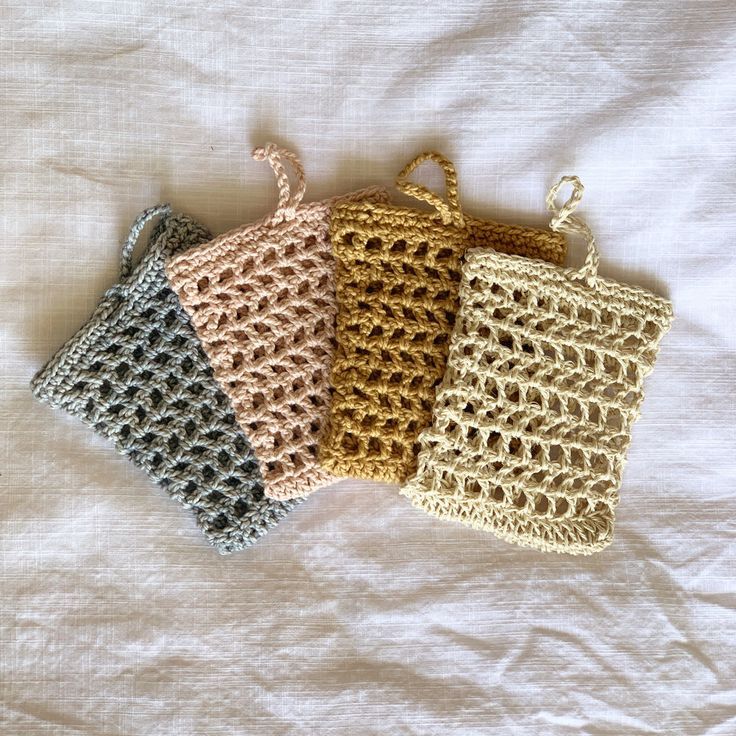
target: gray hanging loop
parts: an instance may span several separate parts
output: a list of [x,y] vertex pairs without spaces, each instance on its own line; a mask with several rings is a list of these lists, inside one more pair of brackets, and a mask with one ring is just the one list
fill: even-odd
[[160,204],[145,210],[139,214],[131,228],[122,248],[121,256],[120,275],[121,280],[127,278],[132,271],[133,267],[132,257],[133,252],[141,233],[148,221],[157,216],[165,217],[171,215],[171,204]]

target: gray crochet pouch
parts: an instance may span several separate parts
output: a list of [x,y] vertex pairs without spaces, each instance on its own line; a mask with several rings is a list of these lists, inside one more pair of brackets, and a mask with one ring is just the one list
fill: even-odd
[[[136,220],[122,250],[120,282],[107,291],[89,321],[57,353],[30,383],[35,396],[44,402],[69,412],[115,443],[119,452],[129,458],[185,507],[194,511],[198,525],[218,552],[225,554],[251,545],[295,506],[298,500],[281,502],[265,498],[259,467],[248,440],[236,422],[229,401],[216,382],[188,318],[165,279],[164,264],[171,255],[211,239],[208,231],[186,216],[172,213],[169,205],[161,205],[144,211]],[[140,262],[133,268],[132,251],[146,222],[156,216],[161,216]]]

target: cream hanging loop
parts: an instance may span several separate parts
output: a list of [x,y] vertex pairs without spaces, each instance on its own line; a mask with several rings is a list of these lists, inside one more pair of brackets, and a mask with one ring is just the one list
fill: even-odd
[[[597,278],[600,258],[594,235],[585,221],[578,217],[573,215],[583,197],[584,187],[578,176],[563,176],[549,191],[546,198],[546,207],[555,214],[550,221],[550,227],[553,231],[581,235],[585,238],[587,246],[586,260],[579,270],[569,269],[569,274],[574,278],[581,278],[590,285],[594,284]],[[558,208],[555,202],[557,195],[564,184],[572,185],[572,193],[562,206]]]

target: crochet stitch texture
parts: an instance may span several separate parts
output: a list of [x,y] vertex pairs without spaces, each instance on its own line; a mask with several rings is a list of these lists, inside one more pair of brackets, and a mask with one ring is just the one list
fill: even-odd
[[[504,540],[546,551],[592,554],[612,542],[614,518],[631,427],[643,398],[643,379],[653,369],[659,342],[672,320],[671,303],[645,290],[597,277],[598,251],[588,227],[572,214],[583,193],[577,177],[565,177],[549,192],[548,205],[554,212],[552,228],[584,234],[588,240],[588,255],[582,270],[560,269],[545,263],[477,249],[467,253],[460,296],[461,305],[452,338],[446,374],[437,396],[432,426],[421,434],[417,475],[401,490],[413,504],[440,518],[452,519],[492,532]],[[558,212],[553,201],[560,187],[566,181],[574,185],[573,195]]]
[[[173,215],[167,204],[144,211],[136,221],[122,250],[121,281],[107,291],[87,324],[65,344],[32,381],[33,394],[41,400],[70,413],[116,444],[118,451],[129,458],[180,503],[194,512],[197,523],[211,544],[223,555],[250,545],[272,527],[293,507],[294,502],[282,503],[265,498],[257,461],[247,440],[237,424],[226,396],[220,391],[188,319],[166,281],[163,263],[171,254],[209,240],[210,234],[185,215]],[[147,220],[161,215],[141,262],[132,269],[132,250]]]
[[[304,496],[336,479],[317,464],[317,451],[330,401],[330,370],[334,349],[335,296],[334,289],[334,262],[329,237],[330,210],[338,202],[387,200],[385,189],[376,187],[306,205],[300,204],[305,192],[304,172],[296,155],[272,144],[253,151],[256,160],[268,160],[276,176],[280,196],[275,212],[256,223],[233,230],[200,247],[173,258],[166,269],[172,285],[189,314],[213,366],[215,376],[232,402],[238,421],[247,434],[260,461],[267,495],[281,499]],[[291,163],[297,187],[292,195],[283,162]]]
[[[336,262],[336,284],[338,304],[337,346],[332,375],[334,390],[328,429],[319,452],[323,466],[335,474],[400,484],[415,471],[418,434],[430,423],[436,388],[444,374],[450,334],[457,310],[461,260],[468,247],[482,247],[562,263],[566,253],[566,240],[558,233],[470,218],[462,213],[458,199],[456,174],[452,163],[439,154],[430,152],[419,155],[400,173],[396,183],[399,191],[431,204],[437,211],[429,213],[407,208],[366,202],[340,204],[333,213],[331,232]],[[406,178],[424,161],[433,161],[443,168],[446,182],[446,200]]]

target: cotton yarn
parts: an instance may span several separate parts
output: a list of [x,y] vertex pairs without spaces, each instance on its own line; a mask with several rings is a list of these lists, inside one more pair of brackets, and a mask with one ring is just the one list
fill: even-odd
[[[399,484],[413,505],[433,515],[489,531],[507,541],[545,551],[592,555],[611,544],[626,454],[643,396],[644,380],[654,367],[660,341],[673,321],[672,303],[646,290],[599,277],[599,251],[589,226],[575,214],[584,190],[578,177],[564,177],[549,191],[550,231],[474,219],[461,212],[453,163],[435,152],[420,154],[398,174],[397,189],[433,206],[433,213],[390,205],[384,188],[375,187],[305,205],[306,179],[297,155],[273,144],[254,150],[254,159],[269,162],[276,178],[279,202],[271,215],[214,239],[202,226],[164,204],[144,211],[136,220],[122,249],[120,281],[106,292],[89,321],[31,381],[38,399],[73,414],[104,436],[193,514],[209,542],[223,555],[251,545],[308,494],[344,475]],[[426,161],[434,161],[445,173],[445,198],[408,179],[416,167]],[[581,268],[561,268],[568,247],[564,234],[583,236],[588,246]],[[132,252],[146,223],[159,217],[141,261],[134,266]],[[555,200],[563,185],[571,185],[571,195],[560,208]]]

